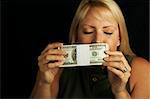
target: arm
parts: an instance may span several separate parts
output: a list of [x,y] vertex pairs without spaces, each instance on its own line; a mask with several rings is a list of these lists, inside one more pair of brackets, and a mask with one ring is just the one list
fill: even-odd
[[150,82],[150,66],[149,62],[142,58],[138,58],[140,57],[136,58],[135,58],[132,63],[131,66],[132,64],[132,69],[130,82],[132,86],[131,87],[132,91],[131,95],[132,99],[149,99],[150,97],[150,84],[149,86]]
[[57,97],[59,81],[59,78],[63,69],[62,69],[58,67],[64,63],[64,57],[65,53],[62,49],[58,49],[58,47],[61,48],[63,47],[63,44],[61,43],[53,43],[51,44],[50,44],[46,47],[38,58],[39,71],[38,72],[36,81],[31,97],[31,99],[55,99]]
[[127,90],[126,89],[126,85],[128,81],[131,74],[131,68],[127,61],[122,52],[118,51],[106,51],[106,53],[110,56],[103,59],[106,61],[102,64],[105,66],[107,66],[108,72],[108,78],[111,85],[111,88],[113,93],[115,97],[115,99],[131,99],[131,97]]
[[59,76],[60,76],[63,69],[60,69],[60,70],[56,76],[52,83],[48,83],[41,80],[40,75],[40,71],[38,71],[36,82],[31,95],[30,98],[33,99],[38,99],[36,98],[40,99],[38,98],[45,99],[54,99],[58,96],[57,95],[59,84]]
[[40,75],[38,70],[38,72],[36,82],[33,89],[32,93],[30,97],[32,99],[40,98],[40,95],[41,97],[42,95],[41,99],[43,97],[45,97],[45,99],[50,99],[51,95],[50,88],[50,84],[42,82],[41,80],[40,82]]
[[[142,58],[137,57],[133,59],[131,66],[133,68],[131,69],[128,63],[121,52],[117,51],[118,52],[112,52],[108,51],[106,52],[109,56],[108,58],[104,58],[104,59],[106,62],[102,65],[107,66],[108,72],[109,75],[108,75],[110,83],[111,83],[112,91],[115,96],[116,99],[148,99],[150,98],[149,89],[150,89],[149,82],[150,77],[149,77],[148,73],[150,73],[150,71],[149,62]],[[131,95],[128,93],[125,87],[126,84],[129,79],[130,76]],[[123,72],[123,68],[127,67],[127,72]]]
[[131,65],[132,65],[132,69],[130,79],[131,95],[130,97],[129,93],[125,90],[119,93],[115,94],[115,98],[118,99],[149,99],[150,97],[150,84],[149,86],[150,80],[150,66],[149,62],[142,58],[141,58],[138,57],[134,59]]
[[115,94],[115,99],[131,99],[131,97],[127,90],[125,90],[119,93]]

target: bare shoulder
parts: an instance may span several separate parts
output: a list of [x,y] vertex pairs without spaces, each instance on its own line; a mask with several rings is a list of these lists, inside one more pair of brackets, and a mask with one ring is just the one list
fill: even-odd
[[150,67],[150,66],[149,62],[145,59],[141,57],[135,57],[132,62],[131,65],[132,69],[132,73],[136,73],[137,75],[140,74],[141,74],[141,75],[146,73],[146,71],[148,71]]
[[132,85],[131,88],[132,92],[133,90],[133,95],[140,96],[138,97],[142,96],[140,92],[142,91],[140,90],[143,90],[142,93],[143,94],[147,96],[148,95],[147,91],[148,93],[148,82],[150,81],[148,81],[150,77],[149,76],[150,68],[150,64],[146,59],[139,57],[135,57],[132,62],[131,64],[132,70],[131,69],[130,84]]
[[132,62],[132,65],[139,65],[137,64],[144,66],[148,66],[149,64],[149,62],[145,59],[141,57],[135,57]]

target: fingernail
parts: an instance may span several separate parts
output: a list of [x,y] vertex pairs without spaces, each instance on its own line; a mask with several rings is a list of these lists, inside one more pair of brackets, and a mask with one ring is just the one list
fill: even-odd
[[105,57],[103,59],[104,61],[108,61],[106,60],[109,58]]
[[109,53],[109,50],[108,50],[104,52],[107,53],[105,54]]
[[105,62],[101,65],[106,66],[106,62]]
[[60,50],[62,50],[62,54],[64,54],[65,56],[66,52],[64,49],[62,49]]
[[110,67],[106,67],[110,70],[113,68]]
[[63,58],[63,61],[67,60],[65,59],[67,58]]

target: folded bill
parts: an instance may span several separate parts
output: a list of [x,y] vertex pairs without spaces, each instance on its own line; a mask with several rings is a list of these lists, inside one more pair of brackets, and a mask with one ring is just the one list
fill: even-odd
[[78,44],[68,45],[64,45],[63,49],[65,50],[67,54],[66,53],[65,58],[66,58],[64,64],[58,67],[68,67],[83,66],[101,65],[102,65],[103,61],[104,63],[103,58],[108,56],[103,52],[110,49],[109,48],[109,47],[107,43],[96,43],[92,44]]

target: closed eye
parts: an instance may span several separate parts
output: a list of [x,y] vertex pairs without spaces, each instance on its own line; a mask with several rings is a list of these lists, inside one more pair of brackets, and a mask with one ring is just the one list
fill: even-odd
[[82,32],[85,34],[92,34],[94,32]]
[[103,32],[108,35],[112,35],[114,33],[110,32]]

